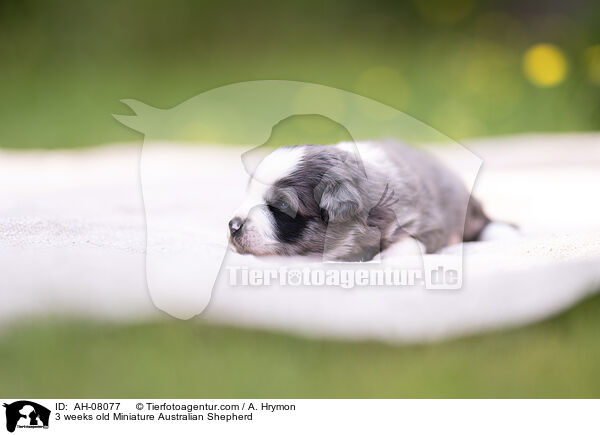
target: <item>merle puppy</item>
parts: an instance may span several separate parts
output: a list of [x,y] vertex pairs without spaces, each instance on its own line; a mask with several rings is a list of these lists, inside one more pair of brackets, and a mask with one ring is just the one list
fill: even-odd
[[419,241],[424,252],[433,253],[449,245],[477,239],[490,221],[477,200],[472,197],[458,177],[432,157],[394,141],[378,141],[358,143],[343,143],[331,146],[305,145],[279,148],[267,156],[257,167],[250,179],[246,199],[229,223],[230,244],[238,253],[260,255],[318,255],[327,260],[350,261],[368,261],[381,252],[385,254],[408,240]]

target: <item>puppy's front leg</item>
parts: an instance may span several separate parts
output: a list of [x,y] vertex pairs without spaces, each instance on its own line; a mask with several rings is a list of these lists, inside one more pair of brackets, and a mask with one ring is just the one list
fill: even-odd
[[389,262],[395,259],[401,259],[407,257],[421,256],[426,253],[425,247],[421,242],[411,237],[406,237],[394,243],[374,257],[372,261],[379,262]]

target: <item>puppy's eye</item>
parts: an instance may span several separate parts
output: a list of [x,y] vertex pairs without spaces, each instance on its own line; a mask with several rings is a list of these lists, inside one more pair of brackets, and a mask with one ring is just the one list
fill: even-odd
[[296,211],[290,203],[284,200],[274,200],[267,204],[272,213],[279,215],[287,215],[293,218],[296,216]]
[[275,201],[272,205],[274,207],[280,210],[285,212],[290,210],[291,207],[290,206],[286,201],[280,200],[279,201]]

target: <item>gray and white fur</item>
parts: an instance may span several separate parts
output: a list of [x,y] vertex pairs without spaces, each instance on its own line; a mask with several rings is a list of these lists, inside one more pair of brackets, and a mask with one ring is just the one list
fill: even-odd
[[330,146],[306,145],[279,148],[267,156],[257,167],[250,179],[246,200],[229,223],[229,243],[239,253],[259,255],[302,255],[321,256],[326,260],[349,261],[369,261],[376,255],[409,238],[419,241],[427,253],[433,253],[444,247],[464,241],[475,241],[490,221],[477,200],[472,197],[458,177],[432,157],[395,141],[376,141],[378,142],[344,143]]

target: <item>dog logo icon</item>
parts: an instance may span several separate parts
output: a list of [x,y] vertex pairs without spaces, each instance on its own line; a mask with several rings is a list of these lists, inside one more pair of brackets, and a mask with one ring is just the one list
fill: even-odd
[[2,404],[6,409],[6,427],[9,432],[14,432],[16,428],[48,428],[50,415],[51,411],[45,407],[34,402],[25,400],[21,400],[8,404]]

